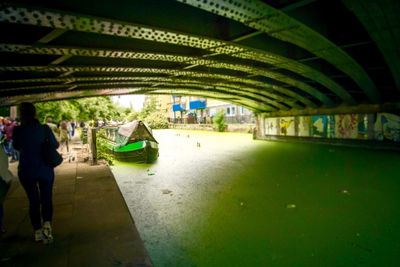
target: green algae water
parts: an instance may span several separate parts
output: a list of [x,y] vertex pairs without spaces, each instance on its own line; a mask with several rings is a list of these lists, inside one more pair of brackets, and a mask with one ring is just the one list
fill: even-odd
[[162,130],[153,132],[160,145],[160,158],[153,164],[118,163],[111,167],[154,265],[159,266],[397,266],[400,249],[400,155],[394,152],[310,144],[255,141],[247,134]]

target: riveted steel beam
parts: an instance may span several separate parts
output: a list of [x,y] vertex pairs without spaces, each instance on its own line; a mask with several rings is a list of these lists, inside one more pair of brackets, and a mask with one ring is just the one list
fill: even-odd
[[38,43],[45,44],[50,42],[60,36],[68,30],[62,29],[55,29],[37,41]]
[[396,84],[397,90],[400,90],[400,51],[399,47],[400,43],[400,22],[399,18],[400,10],[400,2],[396,0],[375,1],[344,0],[344,4],[355,14],[367,30],[370,36],[374,41],[383,55],[385,60],[388,65]]
[[345,89],[322,73],[315,70],[310,67],[281,56],[248,47],[242,46],[229,42],[187,34],[179,33],[141,25],[85,16],[69,14],[47,10],[31,9],[21,7],[7,6],[0,10],[0,22],[23,24],[94,33],[138,39],[169,44],[198,48],[211,52],[224,54],[229,56],[263,62],[286,69],[311,79],[321,84],[331,91],[346,102],[351,102],[352,99]]
[[[172,77],[174,76],[167,77],[147,76],[140,77],[142,76],[100,76],[98,77],[68,77],[46,78],[7,80],[0,81],[0,84],[9,84],[7,85],[27,83],[29,84],[42,83],[48,84],[51,83],[48,87],[56,88],[61,85],[54,84],[57,83],[61,83],[65,86],[72,83],[83,82],[110,82],[114,81],[125,82],[150,82],[154,85],[161,83],[176,83],[178,82],[182,84],[198,84],[204,86],[213,86],[226,88],[230,90],[236,90],[246,92],[248,92],[265,97],[269,97],[272,99],[276,99],[265,94],[263,88],[255,89],[233,83],[229,81],[211,80],[207,80],[197,77],[191,77],[187,79],[183,76]],[[282,103],[295,108],[300,108],[295,101],[295,98],[291,99],[288,99],[280,99]],[[3,88],[0,92],[8,90],[12,88]],[[42,88],[46,89],[46,85],[43,85]],[[23,91],[25,88],[17,88]],[[32,89],[32,87],[25,87],[28,89]],[[37,85],[35,89],[40,88]]]
[[242,88],[238,90],[231,87],[211,85],[207,85],[199,83],[195,83],[190,81],[183,81],[180,83],[176,82],[179,80],[171,81],[159,81],[155,83],[148,79],[146,80],[131,82],[114,82],[92,83],[74,83],[71,89],[71,84],[51,85],[44,85],[10,88],[0,90],[0,95],[4,92],[9,92],[28,91],[26,92],[37,90],[45,91],[54,90],[60,90],[85,89],[85,87],[93,88],[114,87],[116,88],[133,86],[137,87],[140,86],[147,87],[154,86],[152,87],[167,86],[177,88],[183,87],[192,89],[193,90],[199,90],[207,92],[209,91],[223,93],[241,98],[247,98],[256,101],[261,101],[279,108],[286,111],[290,105],[289,103],[285,102],[287,106],[281,104],[277,101],[256,93],[252,93],[242,89]]
[[171,69],[141,68],[113,67],[97,67],[93,66],[83,67],[50,66],[0,66],[0,71],[14,71],[53,72],[68,72],[72,71],[77,72],[93,72],[97,73],[102,72],[110,73],[114,72],[127,73],[131,74],[135,73],[144,74],[144,73],[151,74],[163,74],[174,75],[176,80],[179,76],[186,77],[192,77],[200,79],[212,79],[211,84],[217,80],[216,83],[220,83],[229,84],[229,87],[233,87],[239,88],[242,90],[264,95],[273,99],[279,100],[284,103],[290,103],[294,102],[291,97],[285,97],[273,94],[270,93],[273,86],[266,87],[264,83],[259,81],[227,75],[217,74],[193,71],[186,71]]
[[15,96],[17,97],[4,97],[0,98],[0,106],[11,105],[15,105],[25,101],[34,102],[39,102],[38,99],[41,101],[58,100],[71,98],[75,98],[95,96],[117,95],[128,94],[181,94],[212,98],[223,100],[229,102],[236,103],[255,111],[264,112],[269,112],[279,109],[249,99],[245,99],[235,96],[231,96],[223,93],[215,92],[206,92],[197,90],[181,88],[177,89],[173,88],[153,87],[126,87],[122,88],[106,88],[86,90],[66,91],[65,90],[57,91],[34,93]]
[[[291,78],[282,74],[258,67],[240,64],[234,64],[218,60],[204,59],[200,57],[192,57],[188,56],[150,53],[127,51],[117,51],[113,50],[58,47],[34,47],[26,45],[6,44],[0,44],[0,51],[24,54],[44,54],[48,55],[79,56],[86,56],[130,59],[153,60],[168,61],[173,62],[193,64],[215,68],[222,68],[246,72],[256,75],[267,77],[287,84],[295,87],[313,96],[325,105],[333,105],[332,101],[325,95],[316,89],[307,84]],[[272,85],[272,89],[279,92],[294,98],[308,106],[312,107],[316,107],[316,104],[309,99],[289,89]],[[271,85],[266,84],[267,87]]]
[[240,22],[250,27],[268,34],[277,39],[294,44],[316,55],[330,63],[338,69],[347,74],[364,92],[372,103],[379,102],[380,96],[372,80],[362,67],[349,55],[329,40],[317,32],[282,12],[260,1],[254,0],[247,1],[233,0],[229,1],[217,0],[211,0],[207,1],[199,0],[176,0],[178,1]]

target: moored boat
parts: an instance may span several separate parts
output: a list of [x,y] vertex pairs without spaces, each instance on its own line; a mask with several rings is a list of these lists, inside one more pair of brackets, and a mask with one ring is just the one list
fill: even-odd
[[105,132],[103,137],[107,140],[107,147],[117,160],[125,161],[152,162],[156,160],[159,154],[158,143],[154,137],[150,128],[142,121],[136,120],[118,127],[105,127],[103,128]]

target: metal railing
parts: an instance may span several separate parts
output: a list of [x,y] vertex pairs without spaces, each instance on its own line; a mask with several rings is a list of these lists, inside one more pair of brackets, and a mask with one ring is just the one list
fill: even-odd
[[[177,124],[211,124],[214,122],[213,121],[212,117],[203,117],[201,118],[189,117],[187,118],[168,118],[168,122],[170,123]],[[254,115],[241,115],[237,116],[225,116],[225,123],[230,124],[246,124],[255,123],[255,119]]]

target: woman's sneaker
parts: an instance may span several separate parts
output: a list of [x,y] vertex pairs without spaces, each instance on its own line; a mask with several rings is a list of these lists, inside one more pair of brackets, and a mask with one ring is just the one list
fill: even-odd
[[46,244],[52,243],[54,239],[53,239],[51,223],[49,221],[45,221],[43,225],[43,235],[44,237],[43,242]]
[[34,238],[36,242],[39,242],[44,240],[44,235],[42,229],[38,229],[40,230],[35,230]]

